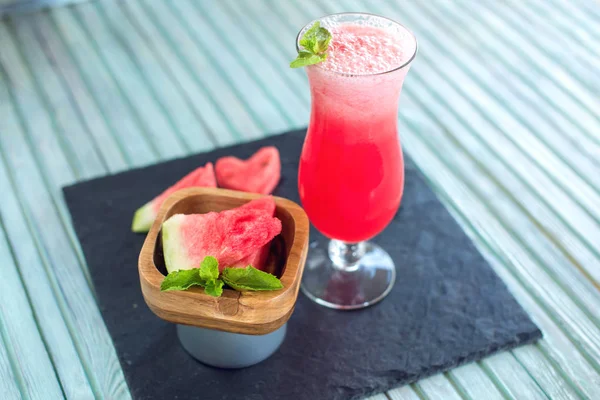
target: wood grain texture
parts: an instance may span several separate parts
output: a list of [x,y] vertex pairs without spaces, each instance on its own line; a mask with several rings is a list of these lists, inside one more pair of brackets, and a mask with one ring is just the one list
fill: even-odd
[[461,395],[452,384],[445,376],[444,374],[440,374],[419,381],[413,385],[413,390],[422,397],[438,399],[457,400],[463,399]]
[[[51,358],[65,396],[70,399],[93,399],[93,392],[76,346],[72,340],[73,328],[64,319],[61,312],[65,304],[60,304],[54,295],[57,285],[48,271],[49,266],[39,249],[39,245],[31,224],[26,218],[15,194],[4,164],[0,162],[0,192],[4,193],[3,200],[3,206],[0,210],[0,221],[5,231],[7,241],[11,247],[15,263],[19,270],[23,286],[28,294],[28,298],[37,322],[38,328],[45,341],[47,350]],[[9,294],[13,291],[19,291],[19,285],[15,284],[5,291]]]
[[18,400],[22,399],[21,393],[16,376],[13,371],[8,352],[3,341],[0,341],[0,391],[7,400]]
[[389,399],[394,400],[421,400],[422,398],[415,391],[410,384],[402,387],[392,390],[386,393]]
[[[595,1],[499,2],[422,2],[325,0],[316,2],[257,0],[251,2],[192,0],[182,2],[105,0],[0,20],[0,151],[7,180],[0,182],[9,194],[0,207],[8,242],[13,248],[19,273],[37,274],[35,284],[24,280],[22,290],[39,294],[30,301],[41,337],[55,350],[49,353],[65,396],[92,389],[99,398],[127,398],[113,351],[86,283],[86,271],[58,188],[75,180],[151,163],[162,159],[243,141],[308,123],[309,92],[304,71],[287,69],[296,32],[309,19],[334,11],[360,10],[384,14],[402,21],[417,33],[421,47],[404,89],[400,110],[400,130],[404,146],[501,276],[544,331],[545,337],[536,347],[512,352],[519,365],[516,379],[476,366],[447,374],[447,393],[422,384],[419,394],[425,398],[474,397],[481,393],[498,394],[489,384],[517,393],[521,386],[536,396],[532,381],[551,397],[600,397],[600,338],[599,251],[595,239],[600,233],[600,161],[600,82],[597,78],[600,59],[595,49],[600,39],[600,6]],[[415,398],[416,393],[407,387],[389,393],[389,398]],[[503,360],[487,360],[494,371],[503,371]],[[217,61],[207,38],[225,54]]]
[[477,363],[470,364],[456,368],[446,373],[446,377],[451,381],[456,390],[465,397],[472,399],[486,399],[490,400],[495,399],[500,400],[505,399],[503,395],[481,366]]
[[509,353],[503,353],[484,359],[481,363],[486,369],[491,378],[496,381],[499,387],[508,397],[514,398],[541,399],[549,399],[548,395],[526,371],[513,355]]
[[219,299],[208,295],[202,289],[192,288],[185,291],[175,291],[161,292],[160,287],[165,275],[159,271],[158,264],[164,262],[159,251],[161,226],[165,220],[176,214],[190,214],[224,210],[237,207],[262,195],[210,188],[191,188],[176,192],[164,202],[150,231],[147,236],[140,254],[138,266],[142,291],[145,301],[152,311],[161,318],[174,323],[196,326],[237,333],[260,335],[269,333],[280,327],[289,319],[294,308],[307,255],[309,228],[308,219],[301,207],[289,200],[274,196],[276,207],[276,217],[282,221],[282,234],[273,240],[283,240],[283,252],[277,253],[271,261],[281,266],[280,279],[284,287],[280,290],[263,292],[239,292],[227,288]]
[[37,324],[17,267],[12,256],[12,250],[7,240],[3,225],[0,220],[0,257],[3,261],[2,274],[3,287],[0,291],[0,336],[7,353],[7,361],[11,364],[14,376],[19,383],[24,397],[34,399],[61,398],[63,394],[42,336],[38,329]]

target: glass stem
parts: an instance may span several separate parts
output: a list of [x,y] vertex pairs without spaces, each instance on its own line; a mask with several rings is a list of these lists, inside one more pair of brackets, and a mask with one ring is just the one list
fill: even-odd
[[366,248],[365,242],[353,243],[345,243],[345,242],[334,239],[330,241],[329,246],[328,253],[334,267],[339,270],[349,272],[355,271],[359,267],[360,261],[364,254],[365,254]]

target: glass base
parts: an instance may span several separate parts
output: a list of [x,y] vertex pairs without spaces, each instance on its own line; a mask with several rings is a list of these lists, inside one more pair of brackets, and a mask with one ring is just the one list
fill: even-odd
[[302,281],[301,289],[310,299],[321,305],[336,309],[348,310],[365,308],[382,300],[391,290],[394,284],[396,276],[395,266],[390,256],[381,247],[369,242],[363,242],[355,244],[348,244],[335,240],[331,240],[327,248],[321,243],[311,243]]

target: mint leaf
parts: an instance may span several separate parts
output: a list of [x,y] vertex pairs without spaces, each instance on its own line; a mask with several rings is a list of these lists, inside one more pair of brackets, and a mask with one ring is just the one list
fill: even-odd
[[304,49],[299,51],[297,58],[290,63],[290,68],[296,68],[319,63],[326,60],[327,56],[326,51],[327,50],[332,37],[331,33],[326,29],[320,26],[320,22],[316,21],[303,35],[299,42],[300,46]]
[[299,42],[299,44],[307,50],[307,51],[314,52],[313,49],[317,42],[317,35],[320,28],[320,22],[316,21],[311,28],[308,29],[303,35]]
[[200,278],[206,281],[214,280],[218,279],[219,275],[218,261],[215,257],[211,256],[206,256],[200,264],[199,273]]
[[275,276],[257,269],[250,265],[245,268],[225,268],[222,273],[222,279],[227,285],[238,291],[245,291],[250,290],[254,291],[267,290],[275,290],[283,288],[281,281]]
[[328,30],[320,26],[320,22],[316,21],[311,28],[308,29],[301,38],[299,43],[305,50],[314,54],[318,54],[326,51],[328,46],[331,39],[331,35]]
[[312,50],[315,53],[319,54],[325,52],[328,48],[330,42],[332,38],[332,36],[328,30],[324,28],[320,27],[316,35],[316,44],[313,45]]
[[326,54],[319,54],[321,55],[311,53],[306,51],[300,51],[296,59],[291,62],[290,65],[291,68],[297,68],[315,64],[319,63],[325,60],[327,56]]
[[199,268],[193,268],[195,269],[173,271],[166,276],[161,284],[161,291],[185,290],[192,286],[205,286],[205,281],[199,276]]
[[206,283],[205,289],[205,293],[214,297],[219,297],[222,295],[223,291],[224,282],[220,279],[216,279],[215,281],[214,279]]

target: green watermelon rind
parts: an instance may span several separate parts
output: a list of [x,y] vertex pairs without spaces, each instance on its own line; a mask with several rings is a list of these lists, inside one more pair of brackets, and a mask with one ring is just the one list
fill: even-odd
[[181,224],[185,216],[182,214],[175,214],[162,224],[162,238],[163,250],[166,268],[169,273],[177,270],[197,268],[200,266],[198,265],[194,266],[191,260],[186,257],[187,253],[183,247],[181,235]]
[[150,229],[157,215],[156,210],[155,212],[153,205],[153,201],[147,203],[136,211],[133,219],[131,228],[132,232],[139,233],[147,233]]

